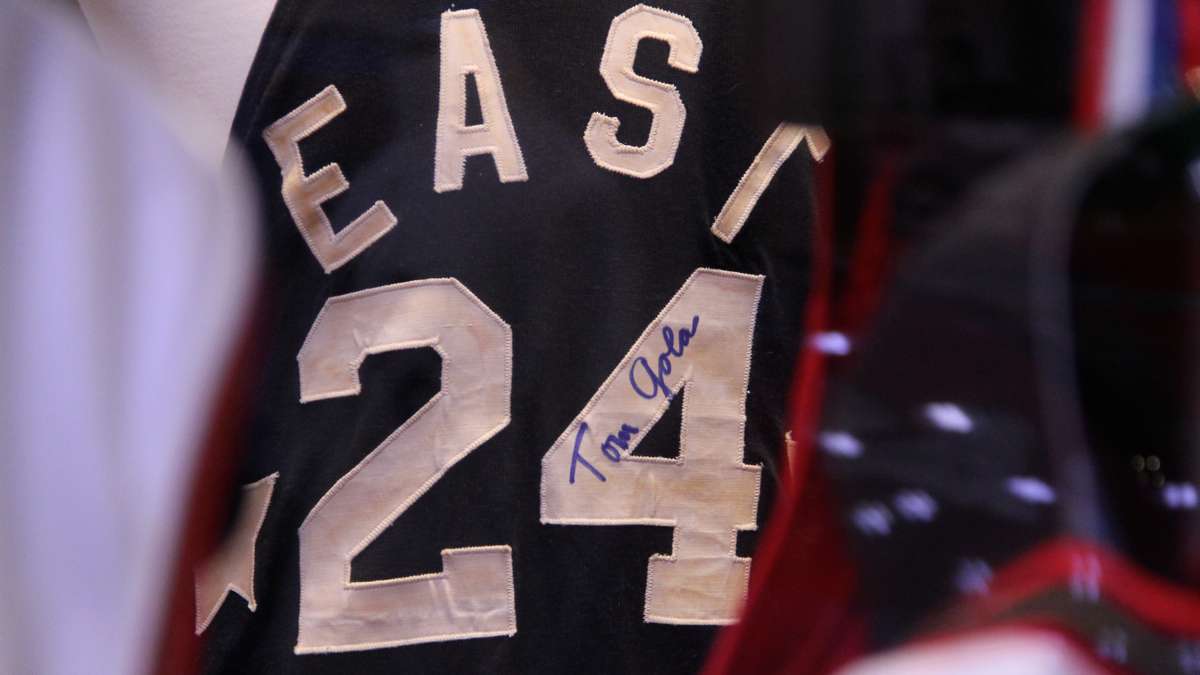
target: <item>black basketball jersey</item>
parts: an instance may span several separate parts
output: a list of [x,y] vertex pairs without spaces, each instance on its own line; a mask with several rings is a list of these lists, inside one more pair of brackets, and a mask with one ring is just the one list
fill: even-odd
[[755,116],[742,82],[746,32],[738,3],[674,1],[648,6],[623,1],[413,2],[279,0],[248,78],[232,133],[247,149],[263,193],[267,279],[261,321],[264,347],[238,479],[245,487],[230,542],[197,576],[197,628],[206,636],[205,670],[212,672],[695,672],[719,626],[735,622],[753,564],[754,536],[775,490],[775,455],[786,435],[785,401],[801,337],[813,227],[812,166],[828,144],[820,131]]

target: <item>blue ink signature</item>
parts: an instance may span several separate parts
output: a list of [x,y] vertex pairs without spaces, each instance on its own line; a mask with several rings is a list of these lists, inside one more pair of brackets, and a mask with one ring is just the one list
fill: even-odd
[[[638,428],[623,423],[617,434],[609,434],[600,449],[607,458],[615,463],[620,461],[620,450],[626,450],[633,435],[639,432]],[[581,464],[602,482],[606,481],[604,474],[600,471],[580,453],[580,447],[583,439],[590,426],[585,422],[581,422],[576,435],[570,468],[569,482],[574,485],[577,464]]]
[[[672,372],[671,356],[681,357],[685,349],[697,333],[700,317],[696,314],[692,319],[691,328],[680,328],[678,335],[678,344],[676,349],[676,335],[669,326],[663,326],[662,333],[666,349],[657,358],[657,371],[653,370],[646,357],[637,357],[629,371],[629,378],[631,386],[638,395],[645,399],[654,399],[661,393],[668,401],[674,396],[664,379]],[[639,367],[649,376],[651,387],[649,393],[639,384],[637,376]]]
[[610,433],[600,448],[605,457],[615,463],[619,463],[621,458],[620,452],[628,449],[632,435],[638,433],[639,429],[627,424],[622,424],[620,429],[616,435]]
[[[687,346],[697,333],[700,317],[694,314],[690,328],[680,328],[677,336],[669,326],[663,326],[662,333],[666,350],[659,355],[657,362],[658,367],[657,371],[653,370],[645,357],[638,357],[629,371],[629,378],[631,386],[638,395],[646,399],[653,399],[661,393],[668,401],[674,396],[664,379],[672,372],[671,357],[682,357]],[[621,462],[621,451],[628,450],[633,435],[639,433],[639,428],[623,423],[616,434],[608,434],[601,446],[601,453],[614,464]],[[602,482],[606,482],[606,476],[581,454],[580,447],[589,427],[586,422],[580,422],[575,439],[569,474],[569,483],[574,485],[577,465],[581,464]],[[648,394],[638,383],[635,368],[640,365],[649,377],[652,387]]]

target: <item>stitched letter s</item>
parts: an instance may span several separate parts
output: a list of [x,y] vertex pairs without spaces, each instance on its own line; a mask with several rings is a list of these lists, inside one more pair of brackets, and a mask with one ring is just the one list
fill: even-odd
[[700,36],[687,17],[640,4],[616,17],[612,22],[601,61],[600,72],[610,91],[618,99],[650,110],[653,115],[648,139],[643,146],[631,146],[620,142],[616,137],[620,122],[617,118],[593,112],[584,134],[585,144],[595,163],[605,169],[640,178],[649,178],[663,171],[673,163],[680,141],[687,110],[675,86],[638,75],[633,70],[638,43],[644,38],[661,39],[670,46],[668,64],[689,73],[697,73],[702,47]]

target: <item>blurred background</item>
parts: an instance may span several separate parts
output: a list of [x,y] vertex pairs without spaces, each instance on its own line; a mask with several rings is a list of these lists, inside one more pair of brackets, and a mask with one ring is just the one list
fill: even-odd
[[[628,76],[684,92],[696,153],[678,155],[704,189],[646,192],[640,183],[580,183],[573,217],[586,225],[598,202],[680,199],[679,217],[705,221],[700,244],[648,261],[776,274],[791,284],[770,298],[796,334],[766,324],[776,370],[752,382],[747,434],[773,435],[764,458],[747,449],[748,463],[766,465],[748,588],[736,621],[679,643],[656,633],[664,672],[897,674],[1200,673],[1200,174],[1200,0],[742,0],[722,4],[679,0],[662,7],[693,18],[722,75],[690,90],[676,62],[677,37],[639,33]],[[292,403],[296,349],[275,341],[303,337],[317,305],[291,302],[293,271],[324,299],[390,275],[389,261],[366,252],[350,276],[328,283],[295,233],[315,246],[278,182],[290,169],[262,139],[270,109],[290,110],[333,78],[372,82],[375,75],[355,54],[387,39],[387,3],[366,2],[354,13],[320,1],[223,0],[188,5],[127,0],[0,1],[0,186],[0,309],[0,672],[384,672],[387,659],[333,662],[293,655],[296,595],[254,575],[257,538],[296,534],[264,518],[274,502],[263,458],[287,457],[269,428],[293,424],[271,396]],[[595,58],[575,66],[591,89],[612,12],[523,2],[479,4],[510,93],[532,90],[545,41],[504,27],[554,19],[598,35]],[[746,185],[764,212],[778,201],[803,212],[794,229],[804,255],[772,257],[764,245],[714,250],[717,223]],[[437,87],[438,14],[463,8],[435,3],[414,12],[412,42],[397,41],[392,62],[433,67],[420,86]],[[555,669],[499,649],[491,661],[424,651],[416,669],[546,673]],[[411,161],[412,148],[399,142],[364,151],[356,186],[397,180],[387,162]],[[284,633],[229,614],[256,612],[257,595],[286,600]],[[664,108],[617,96],[650,148]],[[741,153],[741,129],[795,134],[791,149]],[[539,139],[521,137],[532,166],[560,128],[549,111]],[[471,70],[465,105],[483,115],[491,93]],[[657,292],[651,276],[614,262],[636,296]],[[330,202],[335,222],[350,222],[370,201]],[[490,192],[459,213],[465,219],[502,210]],[[437,389],[427,375],[396,383],[424,401]],[[537,486],[512,471],[513,500],[537,500]],[[470,181],[496,182],[497,171],[463,160]],[[316,167],[333,160],[330,147],[304,141]],[[650,649],[635,624],[623,643],[630,652]],[[566,84],[536,105],[577,99]],[[611,252],[629,250],[617,224],[610,226]],[[631,655],[624,672],[661,672]],[[548,408],[516,409],[562,427]],[[418,200],[405,206],[414,219],[436,212]],[[578,143],[584,127],[571,117],[563,134]],[[536,277],[527,288],[552,287],[558,279]],[[490,262],[455,261],[492,274]],[[295,567],[292,548],[271,554]],[[452,255],[429,248],[424,263]],[[420,132],[433,145],[433,116]]]

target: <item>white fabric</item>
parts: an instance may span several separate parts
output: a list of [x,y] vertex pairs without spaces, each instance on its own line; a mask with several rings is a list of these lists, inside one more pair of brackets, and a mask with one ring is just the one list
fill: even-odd
[[[440,42],[440,79],[435,151],[434,190],[439,193],[462,189],[466,157],[485,154],[492,155],[500,182],[520,182],[528,180],[525,163],[505,98],[499,72],[479,11],[473,9],[444,12],[441,17]],[[468,73],[473,76],[482,118],[481,124],[467,126],[466,121],[466,90]]]
[[443,571],[408,577],[364,582],[351,582],[352,559],[460,460],[508,425],[510,420],[513,346],[510,326],[454,279],[431,279],[384,286],[328,299],[298,354],[302,403],[360,393],[359,367],[368,354],[432,346],[442,358],[441,391],[331,487],[309,513],[300,527],[300,612],[296,654],[365,650],[409,644],[515,634],[516,621],[511,548],[503,544],[442,550]]
[[1143,0],[1112,0],[1108,18],[1107,36],[1102,101],[1103,118],[1107,125],[1118,126],[1133,123],[1147,110],[1150,99],[1150,83],[1153,64],[1151,44],[1154,18],[1154,3]]
[[838,671],[837,675],[1101,675],[1107,671],[1095,665],[1076,647],[1062,637],[1052,633],[1028,629],[998,629],[983,633],[940,642],[911,646],[861,660]]
[[810,127],[789,123],[782,123],[774,130],[741,179],[719,213],[711,228],[712,233],[726,243],[731,243],[740,231],[762,194],[784,162],[790,157],[801,141],[807,139],[810,153],[814,160],[821,161],[831,146],[830,140],[821,127]]
[[195,574],[196,634],[201,634],[211,622],[230,593],[237,593],[245,599],[249,610],[253,613],[257,608],[255,589],[256,542],[267,513],[279,471],[242,488],[242,498],[233,529],[216,552],[200,564]]
[[198,2],[170,0],[78,0],[103,54],[128,62],[151,81],[160,99],[170,110],[186,140],[203,160],[216,164],[222,157],[244,83],[276,0],[205,0]]
[[626,145],[616,138],[620,123],[618,118],[597,112],[593,113],[584,132],[585,145],[596,164],[605,169],[643,179],[657,175],[672,165],[680,142],[686,116],[686,108],[676,86],[639,75],[633,70],[639,41],[647,38],[661,40],[669,45],[668,65],[688,73],[697,73],[703,47],[700,35],[687,17],[650,6],[639,4],[617,16],[612,21],[601,60],[600,73],[613,96],[620,100],[650,110],[653,116],[647,141],[641,146]]
[[85,37],[0,2],[0,209],[0,383],[0,673],[143,673],[156,646],[197,440],[249,286],[253,238],[243,194],[188,153],[149,110],[148,98],[102,67]]
[[311,251],[326,272],[330,273],[351,260],[394,227],[397,219],[385,203],[380,199],[337,233],[320,205],[351,188],[338,163],[331,163],[310,174],[305,173],[299,142],[315,132],[347,109],[347,105],[335,86],[330,85],[264,130],[263,137],[280,167],[282,176],[281,194],[293,220]]
[[[649,562],[644,618],[647,622],[678,624],[726,624],[734,622],[747,591],[750,560],[736,556],[736,531],[755,529],[762,467],[743,464],[745,410],[755,319],[764,277],[703,268],[697,270],[648,327],[585,407],[542,458],[541,522],[564,525],[654,525],[674,528],[671,556],[653,555]],[[679,458],[668,459],[630,455],[680,391],[683,395]]]

